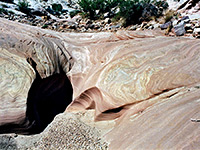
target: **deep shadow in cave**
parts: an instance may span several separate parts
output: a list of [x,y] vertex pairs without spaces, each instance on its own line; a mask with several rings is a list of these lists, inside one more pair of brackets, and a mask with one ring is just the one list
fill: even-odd
[[64,112],[67,106],[71,103],[73,91],[72,86],[64,71],[60,69],[61,70],[59,74],[55,74],[46,78],[42,79],[36,69],[36,65],[34,61],[31,61],[31,66],[35,69],[36,73],[36,78],[33,83],[29,91],[28,95],[27,104],[26,119],[29,123],[28,128],[26,132],[30,134],[33,134],[42,132],[46,127],[54,118],[57,114]]
[[37,64],[30,58],[26,61],[32,66],[36,73],[36,77],[29,91],[27,101],[27,105],[26,116],[25,120],[19,121],[22,123],[16,124],[9,124],[1,126],[0,127],[0,134],[5,133],[31,134],[36,134],[41,132],[46,128],[49,123],[51,123],[56,115],[65,111],[66,107],[72,102],[72,97],[73,91],[72,86],[64,71],[60,68],[60,73],[55,74],[46,78],[42,79],[36,69]]

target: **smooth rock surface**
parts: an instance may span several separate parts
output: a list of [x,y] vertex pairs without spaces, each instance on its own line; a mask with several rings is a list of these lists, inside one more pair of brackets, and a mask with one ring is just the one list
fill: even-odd
[[[192,39],[181,37],[165,37],[162,33],[150,31],[119,31],[115,33],[89,33],[85,34],[71,33],[59,33],[28,26],[8,21],[4,19],[0,19],[0,30],[2,31],[0,35],[1,58],[0,106],[1,116],[0,125],[12,123],[19,124],[25,117],[27,93],[35,76],[35,72],[31,65],[25,59],[32,58],[37,65],[36,69],[42,78],[47,77],[59,71],[60,65],[66,73],[70,80],[73,88],[73,101],[66,109],[65,113],[61,115],[63,119],[65,118],[74,120],[80,124],[80,132],[94,127],[96,129],[90,132],[96,137],[101,137],[101,140],[93,145],[115,150],[120,149],[199,149],[200,131],[198,122],[192,122],[190,118],[199,119],[200,115],[199,109],[200,105],[200,49],[200,41],[197,39]],[[55,119],[40,136],[47,135],[40,143],[41,148],[52,141],[52,147],[58,149],[56,139],[63,137],[63,134],[70,135],[71,130],[67,130],[68,126],[64,120],[58,128],[59,119]],[[75,140],[73,142],[71,149],[75,149],[79,143]],[[60,130],[62,126],[62,132],[57,132],[56,136],[52,130]],[[16,140],[20,148],[20,144],[20,135]],[[81,111],[84,115],[76,114]],[[26,141],[26,137],[23,137],[23,141]],[[46,145],[46,149],[52,149]],[[67,143],[63,143],[60,147]]]

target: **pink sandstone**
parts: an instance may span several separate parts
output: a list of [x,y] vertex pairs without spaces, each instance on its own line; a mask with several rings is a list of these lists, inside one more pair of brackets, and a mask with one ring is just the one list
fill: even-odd
[[[2,19],[0,19],[0,108],[0,126],[11,123],[20,124],[25,118],[27,94],[32,83],[35,78],[35,72],[31,65],[27,62],[28,57],[32,59],[37,63],[37,70],[42,77],[45,78],[59,71],[59,65],[63,68],[71,82],[73,89],[73,101],[66,109],[66,113],[75,113],[81,111],[90,114],[91,110],[95,111],[91,118],[82,119],[82,121],[102,131],[102,136],[105,141],[109,143],[109,149],[199,149],[200,133],[200,127],[198,122],[192,122],[190,118],[200,119],[200,48],[200,41],[195,39],[172,37],[165,37],[162,33],[154,31],[143,32],[141,31],[134,32],[122,31],[115,33],[59,33],[13,22]],[[107,126],[110,121],[115,124]]]

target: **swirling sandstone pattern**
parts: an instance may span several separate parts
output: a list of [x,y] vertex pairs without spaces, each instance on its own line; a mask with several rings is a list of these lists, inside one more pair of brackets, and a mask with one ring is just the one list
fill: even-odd
[[0,125],[3,125],[9,123],[17,124],[21,122],[22,123],[25,118],[26,106],[26,101],[29,89],[34,79],[36,74],[35,70],[31,67],[32,63],[30,60],[34,61],[37,65],[36,68],[42,78],[44,78],[59,72],[60,65],[66,73],[69,71],[73,63],[71,57],[63,45],[59,38],[54,37],[48,34],[42,33],[40,31],[28,26],[24,26],[17,24],[1,19],[0,22],[0,32],[1,30],[0,39],[0,89]]
[[[0,58],[1,75],[0,90],[0,125],[8,123],[17,123],[25,117],[27,93],[35,76],[35,71],[27,61],[27,58],[32,58],[37,65],[37,70],[43,79],[59,71],[60,65],[68,75],[73,87],[73,102],[67,107],[66,112],[80,111],[83,110],[89,113],[89,109],[94,109],[94,118],[97,122],[89,118],[87,123],[103,131],[104,139],[109,143],[109,149],[196,149],[200,148],[199,142],[200,138],[199,124],[195,122],[191,122],[191,118],[200,118],[200,75],[200,41],[195,39],[167,37],[157,32],[135,32],[119,31],[116,33],[90,33],[86,34],[70,33],[58,33],[27,26],[23,27],[22,25],[1,19],[0,22],[0,45],[1,49]],[[109,120],[114,120],[115,124],[106,129],[103,128]]]

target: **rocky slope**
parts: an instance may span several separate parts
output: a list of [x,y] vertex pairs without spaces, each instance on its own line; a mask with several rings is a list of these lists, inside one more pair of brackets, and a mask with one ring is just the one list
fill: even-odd
[[[132,25],[125,27],[123,25],[123,19],[117,20],[113,18],[106,13],[103,15],[103,19],[97,20],[91,20],[87,18],[83,18],[81,15],[74,13],[79,10],[79,6],[76,1],[64,1],[60,0],[42,1],[29,0],[27,1],[29,5],[28,10],[25,15],[24,11],[19,9],[18,4],[18,0],[15,0],[13,4],[2,2],[0,2],[0,17],[1,17],[18,22],[40,27],[45,29],[49,29],[61,32],[99,32],[104,31],[115,32],[120,29],[129,30],[153,30],[161,28],[163,30],[165,30],[165,34],[171,36],[186,36],[198,38],[200,37],[200,2],[195,0],[182,0],[178,1],[172,0],[166,0],[169,5],[169,9],[164,12],[163,15],[150,21]],[[60,4],[63,9],[58,12],[52,9],[54,3]]]
[[[32,83],[36,80],[38,75],[42,79],[46,79],[63,71],[68,77],[73,88],[73,100],[66,108],[65,113],[58,115],[48,127],[40,134],[29,136],[25,136],[13,134],[5,134],[0,136],[0,149],[75,149],[79,148],[84,149],[193,149],[199,149],[200,132],[198,120],[200,116],[199,110],[200,104],[200,66],[199,62],[200,58],[200,41],[196,39],[167,37],[161,32],[143,31],[119,31],[115,33],[101,32],[103,33],[60,33],[49,30],[43,30],[38,28],[9,21],[5,19],[0,19],[0,28],[1,32],[0,37],[0,91],[0,133],[25,131],[37,124],[37,119],[30,124],[30,119],[27,115],[27,100]],[[43,121],[40,115],[49,115],[47,110],[51,101],[47,102],[42,107],[44,114],[39,114],[40,121]],[[50,89],[52,83],[46,84],[45,92],[54,93]],[[56,83],[56,89],[62,85]],[[67,97],[65,101],[71,101]]]

